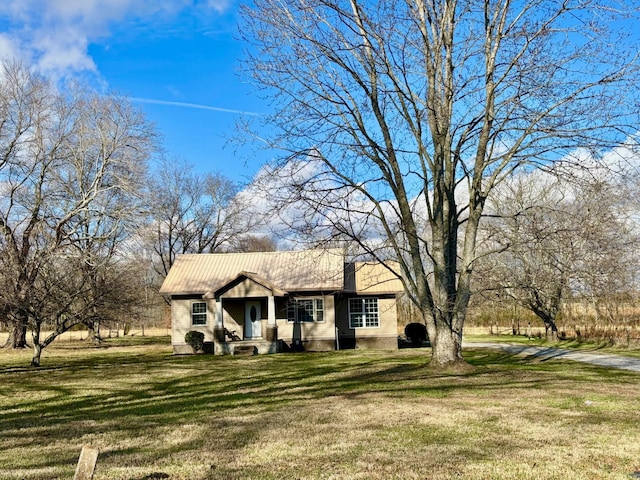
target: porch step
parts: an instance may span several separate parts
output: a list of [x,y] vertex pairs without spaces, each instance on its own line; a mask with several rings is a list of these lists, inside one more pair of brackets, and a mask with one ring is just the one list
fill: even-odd
[[248,344],[244,344],[246,345],[234,345],[233,351],[233,355],[238,356],[250,356],[254,355],[256,349],[254,345]]

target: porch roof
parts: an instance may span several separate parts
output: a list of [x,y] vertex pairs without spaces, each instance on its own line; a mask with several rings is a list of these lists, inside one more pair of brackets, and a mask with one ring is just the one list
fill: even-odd
[[173,295],[203,295],[221,288],[242,275],[251,275],[253,281],[266,282],[279,290],[287,292],[302,291],[339,291],[344,289],[344,257],[342,251],[338,249],[318,250],[242,253],[192,254],[178,255],[160,290],[160,294]]
[[223,291],[244,279],[248,279],[252,282],[261,286],[270,291],[272,295],[281,297],[287,294],[287,292],[279,288],[268,280],[252,272],[240,272],[239,274],[215,287],[204,295],[205,298],[214,298]]

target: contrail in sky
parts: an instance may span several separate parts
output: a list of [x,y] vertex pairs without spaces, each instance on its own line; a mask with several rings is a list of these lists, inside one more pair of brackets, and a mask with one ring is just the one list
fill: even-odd
[[183,102],[170,101],[133,97],[129,97],[130,100],[134,102],[152,104],[172,106],[207,110],[227,113],[248,115],[253,116],[260,116],[261,114],[253,112],[237,110],[198,104]]

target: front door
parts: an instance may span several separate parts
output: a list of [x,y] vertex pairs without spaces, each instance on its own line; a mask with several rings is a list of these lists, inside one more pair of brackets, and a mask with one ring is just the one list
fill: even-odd
[[247,301],[245,304],[245,339],[254,338],[259,338],[262,336],[261,329],[261,305],[260,301]]

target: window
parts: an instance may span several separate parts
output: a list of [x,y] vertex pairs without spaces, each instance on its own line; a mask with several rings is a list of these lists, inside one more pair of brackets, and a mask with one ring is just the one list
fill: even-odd
[[192,325],[207,325],[207,306],[206,302],[194,302],[191,306],[191,315]]
[[377,298],[351,298],[349,301],[349,316],[350,328],[372,328],[379,327],[378,300]]
[[307,299],[292,299],[288,302],[287,309],[287,314],[288,322],[292,323],[295,322],[301,323],[316,322],[324,322],[324,302],[322,298],[309,298]]

